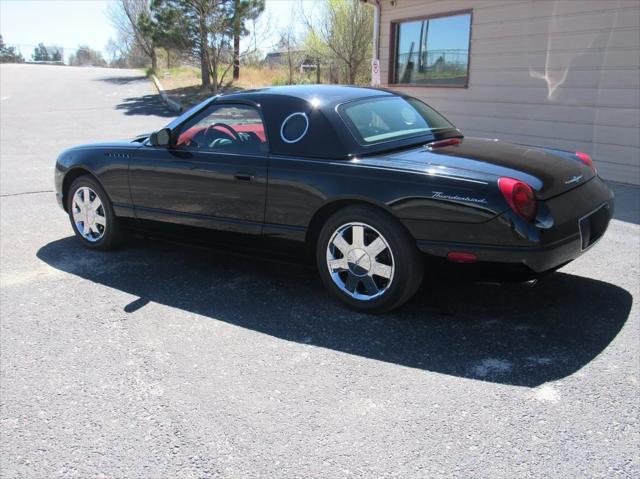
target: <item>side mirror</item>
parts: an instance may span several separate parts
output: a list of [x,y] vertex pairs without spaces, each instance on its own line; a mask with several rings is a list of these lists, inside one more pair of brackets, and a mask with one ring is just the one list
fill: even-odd
[[164,128],[152,133],[149,138],[149,141],[152,146],[165,147],[169,146],[171,138],[171,130],[168,128]]

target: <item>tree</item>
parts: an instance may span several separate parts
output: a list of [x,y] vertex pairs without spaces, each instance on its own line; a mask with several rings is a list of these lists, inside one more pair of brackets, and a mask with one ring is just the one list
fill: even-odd
[[167,67],[170,67],[172,53],[176,57],[180,56],[182,52],[188,52],[190,47],[188,36],[185,32],[184,20],[181,16],[179,10],[172,8],[167,8],[161,0],[152,0],[150,6],[150,14],[141,16],[138,23],[139,27],[145,34],[152,38],[155,47],[164,49],[167,55]]
[[357,0],[327,0],[318,22],[313,22],[308,18],[303,19],[307,29],[307,37],[305,43],[314,57],[321,57],[341,63],[344,69],[347,83],[352,84],[366,75],[372,45],[373,23],[372,10]]
[[62,61],[62,51],[59,47],[55,47],[55,48],[52,54],[50,55],[51,61]]
[[0,35],[0,63],[23,63],[25,58],[19,53],[17,53],[15,47],[8,47],[4,42],[2,35]]
[[62,47],[56,46],[51,46],[47,47],[41,42],[34,50],[32,57],[33,61],[62,61]]
[[299,67],[302,60],[299,47],[297,46],[297,42],[291,26],[290,26],[280,33],[280,39],[277,46],[279,50],[284,57],[284,60],[288,70],[288,75],[287,84],[291,85],[295,83],[294,78],[294,74],[298,67]]
[[74,54],[69,57],[69,64],[75,66],[105,66],[106,63],[102,56],[101,52],[92,49],[86,45],[80,45]]
[[250,20],[255,21],[264,9],[265,0],[151,0],[148,12],[141,13],[138,17],[137,29],[143,37],[148,38],[155,47],[165,49],[169,60],[171,52],[187,53],[200,62],[201,85],[215,93],[221,88],[230,69],[234,66],[238,75],[240,59],[244,53],[240,51],[240,37],[249,33],[245,23]]
[[115,3],[111,4],[107,14],[113,25],[122,37],[126,38],[128,43],[135,42],[136,46],[148,57],[151,63],[151,69],[154,73],[157,69],[157,56],[152,32],[141,27],[151,16],[149,0],[117,0]]
[[234,0],[233,11],[233,79],[238,81],[240,70],[240,40],[242,36],[246,36],[248,33],[245,22],[249,20],[256,20],[265,9],[265,0]]
[[232,30],[232,18],[231,9],[233,5],[232,0],[153,0],[151,5],[152,11],[152,19],[158,27],[166,23],[167,18],[179,19],[180,27],[178,34],[180,38],[180,43],[188,48],[200,61],[201,77],[201,83],[203,87],[211,88],[213,93],[217,93],[226,72],[220,77],[218,70],[223,54],[229,50],[229,40]]
[[34,50],[32,57],[33,61],[50,61],[51,59],[47,50],[43,43],[40,43]]
[[140,49],[133,37],[124,34],[118,30],[115,37],[111,37],[105,46],[105,50],[109,56],[108,61],[110,66],[124,68],[124,67],[137,68],[148,66],[149,62],[148,56]]
[[116,67],[123,66],[126,62],[127,51],[123,47],[123,45],[116,40],[112,36],[106,44],[105,49],[108,55],[108,63],[110,67]]

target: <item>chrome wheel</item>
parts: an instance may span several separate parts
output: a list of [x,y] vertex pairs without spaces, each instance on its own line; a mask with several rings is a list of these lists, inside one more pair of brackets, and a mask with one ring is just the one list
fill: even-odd
[[326,261],[331,277],[337,287],[352,298],[363,301],[368,301],[383,295],[391,285],[394,275],[394,257],[388,243],[379,231],[364,223],[348,223],[339,227],[332,235],[327,246]]
[[96,242],[104,236],[107,224],[106,219],[105,209],[98,195],[90,187],[82,186],[76,190],[72,200],[72,215],[77,231],[87,240],[91,242]]

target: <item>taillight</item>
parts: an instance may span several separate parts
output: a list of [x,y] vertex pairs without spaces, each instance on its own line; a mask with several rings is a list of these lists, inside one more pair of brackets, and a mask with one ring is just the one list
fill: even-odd
[[537,211],[537,206],[534,193],[531,187],[525,183],[512,178],[507,178],[503,177],[498,180],[498,185],[501,192],[512,210],[527,221],[531,222],[535,219]]
[[576,152],[575,155],[576,157],[592,170],[595,172],[596,170],[595,165],[590,155],[586,153],[580,152]]

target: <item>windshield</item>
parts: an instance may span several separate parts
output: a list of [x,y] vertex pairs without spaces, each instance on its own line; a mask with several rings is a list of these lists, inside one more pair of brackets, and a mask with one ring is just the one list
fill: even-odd
[[415,136],[428,135],[439,130],[456,129],[452,124],[429,106],[417,100],[409,98],[393,97],[387,98],[368,99],[347,103],[340,106],[338,111],[361,143],[368,144],[396,140]]

